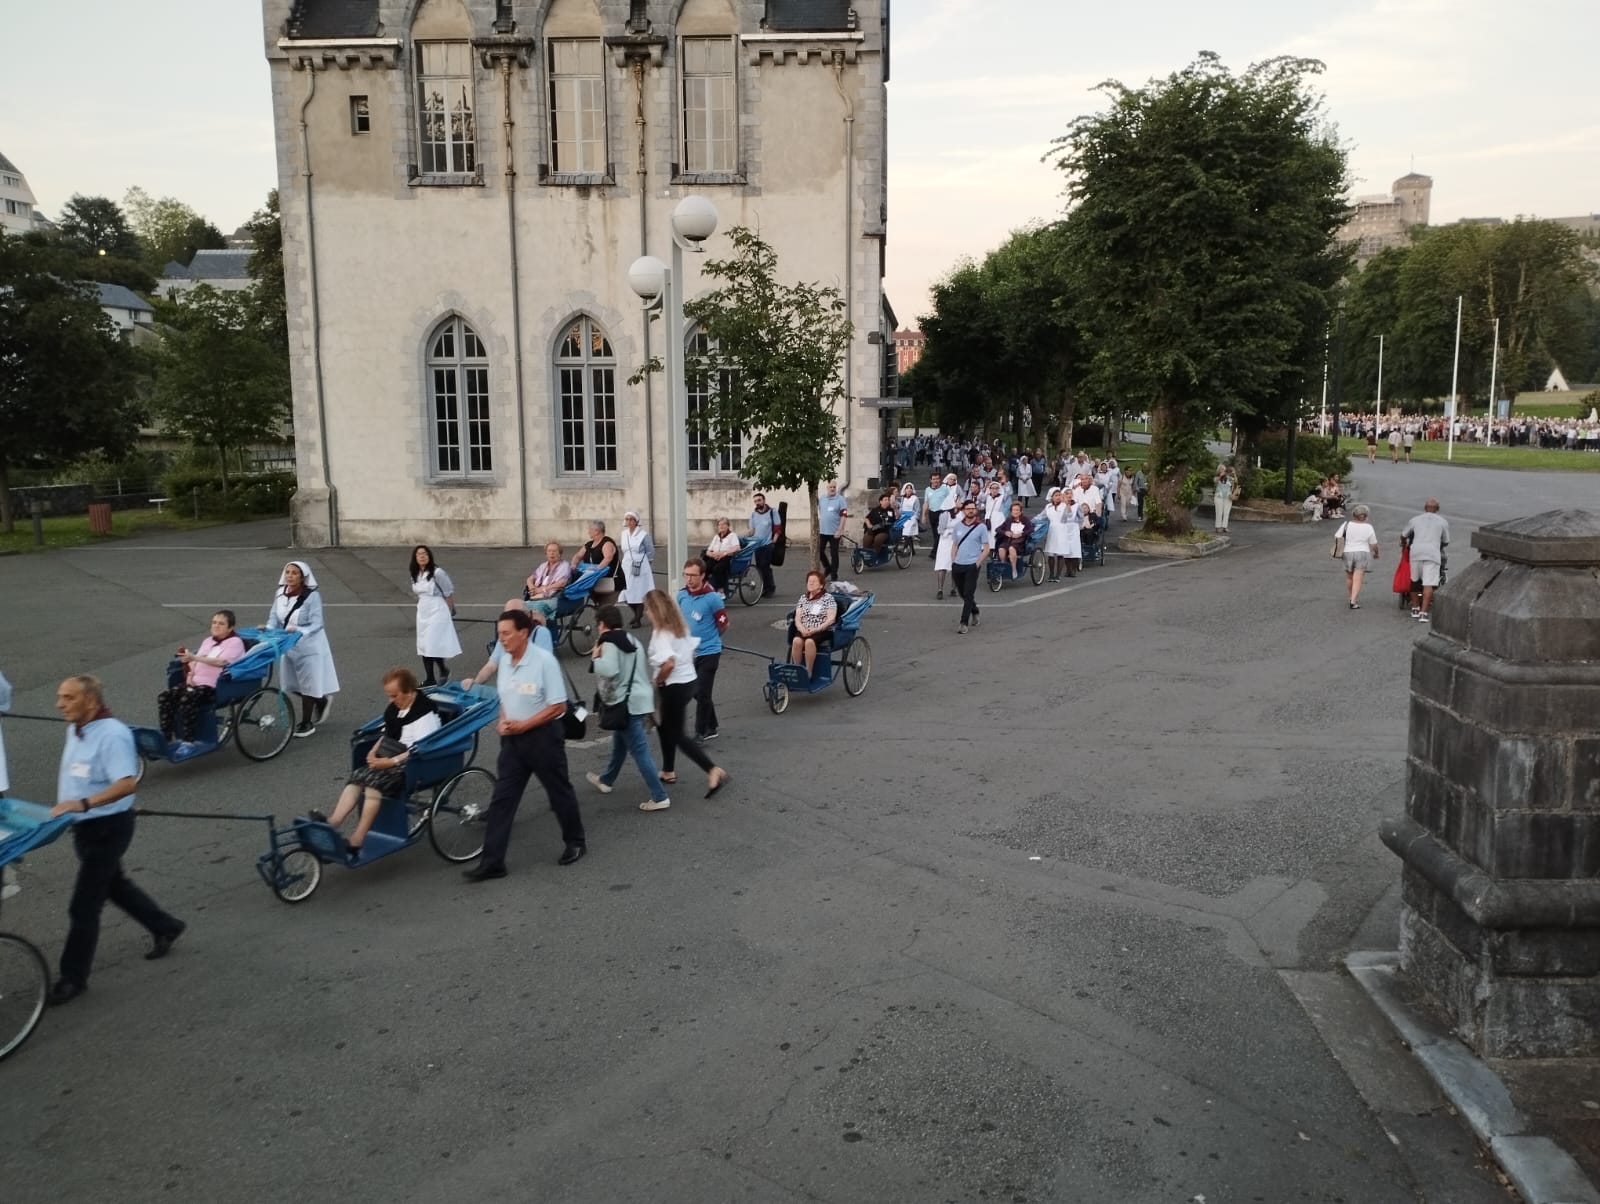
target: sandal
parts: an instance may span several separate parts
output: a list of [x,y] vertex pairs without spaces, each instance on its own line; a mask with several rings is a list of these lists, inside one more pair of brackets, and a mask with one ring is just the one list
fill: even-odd
[[676,784],[677,780],[677,776],[674,772],[658,773],[658,779],[664,784]]
[[721,775],[715,781],[710,783],[704,798],[710,799],[731,781],[731,775],[725,770],[718,767],[713,772]]

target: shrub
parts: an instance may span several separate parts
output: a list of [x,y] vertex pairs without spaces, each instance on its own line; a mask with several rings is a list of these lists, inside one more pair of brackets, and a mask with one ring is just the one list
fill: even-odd
[[[1351,471],[1352,465],[1350,455],[1341,448],[1335,449],[1332,438],[1318,435],[1298,434],[1296,438],[1295,453],[1297,476],[1302,467],[1316,470],[1319,480],[1331,475],[1347,476]],[[1261,468],[1283,470],[1286,458],[1286,433],[1272,432],[1262,436],[1256,446]]]
[[209,469],[184,468],[169,472],[162,482],[163,492],[182,513],[190,513],[191,500],[198,490],[200,515],[212,517],[241,517],[287,513],[290,499],[296,487],[296,479],[291,473],[267,473],[230,476],[228,496],[224,500],[220,473]]
[[[1260,470],[1253,475],[1252,481],[1255,492],[1248,495],[1265,499],[1282,500],[1284,487],[1284,472],[1281,468]],[[1297,464],[1295,472],[1293,496],[1295,501],[1301,501],[1315,490],[1324,478],[1315,469],[1302,467]]]

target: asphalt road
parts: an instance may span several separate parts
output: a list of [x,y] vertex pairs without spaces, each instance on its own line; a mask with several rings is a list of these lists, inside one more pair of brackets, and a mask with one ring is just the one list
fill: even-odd
[[[1391,605],[1383,572],[1365,609],[1347,610],[1327,526],[1236,528],[1234,549],[1208,561],[1166,565],[1119,555],[1065,587],[1013,586],[986,601],[978,630],[955,634],[956,605],[934,601],[929,562],[871,573],[873,677],[858,700],[836,688],[771,716],[759,696],[765,662],[729,656],[718,684],[725,736],[710,748],[735,779],[714,802],[700,800],[691,766],[669,812],[644,815],[631,768],[608,799],[581,785],[591,856],[562,870],[555,825],[535,787],[519,818],[507,880],[471,887],[424,845],[356,873],[332,868],[317,895],[298,907],[279,903],[255,876],[263,824],[144,819],[128,871],[191,927],[167,961],[145,963],[143,932],[110,911],[90,993],[57,1012],[0,1072],[0,1188],[6,1200],[637,1201],[1322,1201],[1475,1203],[1506,1198],[1476,1149],[1336,965],[1346,949],[1392,944],[1396,863],[1374,836],[1379,817],[1401,805],[1409,646],[1424,633]],[[278,523],[0,560],[0,659],[24,712],[48,712],[60,676],[87,669],[104,676],[118,714],[147,723],[171,648],[197,640],[217,605],[259,622],[285,557]],[[286,815],[332,801],[348,767],[345,732],[380,709],[382,669],[415,660],[403,549],[315,552],[344,690],[325,729],[260,766],[229,750],[186,766],[152,766],[140,795],[149,807]],[[1470,523],[1595,502],[1596,478],[1378,464],[1355,475],[1386,542],[1429,493],[1441,498],[1463,557]],[[30,857],[3,923],[57,954],[73,863],[61,842]],[[532,566],[532,553],[438,549],[470,617],[486,620]],[[60,728],[6,721],[14,793],[41,799],[53,784]],[[736,610],[732,643],[778,652],[781,607]],[[573,778],[602,762],[599,746],[572,750]],[[488,624],[462,622],[463,643],[481,647]],[[783,595],[799,593],[800,566],[781,571]]]

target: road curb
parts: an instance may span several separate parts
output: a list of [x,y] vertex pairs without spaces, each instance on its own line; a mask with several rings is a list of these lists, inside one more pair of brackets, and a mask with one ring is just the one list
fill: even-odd
[[1346,956],[1345,965],[1354,979],[1377,1005],[1428,1074],[1490,1152],[1528,1204],[1600,1204],[1600,1193],[1569,1154],[1550,1138],[1532,1132],[1501,1079],[1453,1035],[1417,1011],[1403,998],[1396,981],[1401,971],[1399,954],[1394,952],[1356,952]]

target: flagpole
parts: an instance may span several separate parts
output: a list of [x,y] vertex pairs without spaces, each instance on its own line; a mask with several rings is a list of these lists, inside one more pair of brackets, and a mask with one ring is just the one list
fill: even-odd
[[1494,318],[1494,343],[1491,370],[1491,378],[1489,394],[1489,406],[1491,422],[1498,417],[1498,410],[1495,389],[1497,372],[1498,350],[1498,333],[1500,322],[1500,318]]
[[1463,296],[1458,294],[1458,309],[1451,394],[1449,402],[1447,461],[1453,461],[1453,447],[1457,408],[1457,394],[1462,317]]

